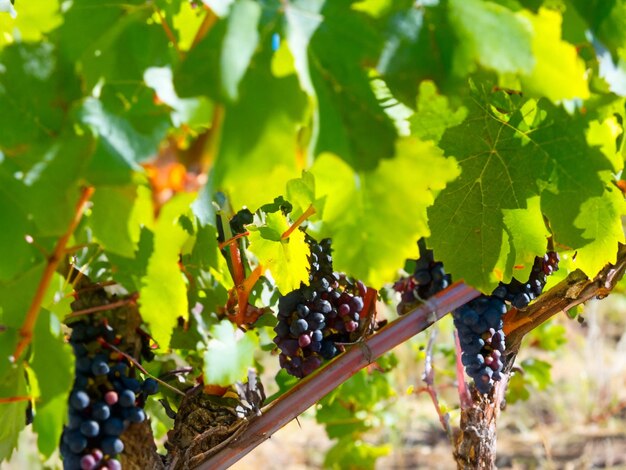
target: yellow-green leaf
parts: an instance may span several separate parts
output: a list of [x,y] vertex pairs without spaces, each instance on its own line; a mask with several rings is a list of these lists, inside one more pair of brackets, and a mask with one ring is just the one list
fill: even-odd
[[533,95],[544,96],[553,101],[578,98],[585,99],[589,97],[589,93],[584,62],[578,56],[575,46],[561,39],[561,28],[562,18],[559,12],[542,8],[536,16],[529,13],[524,15],[531,23],[534,31],[532,47],[536,62],[535,66],[530,73],[521,75],[523,90]]
[[260,264],[270,271],[280,291],[284,294],[296,289],[303,283],[308,283],[308,257],[310,250],[304,239],[304,233],[299,230],[294,230],[287,239],[281,239],[281,234],[285,232],[289,227],[287,220],[281,213],[271,213],[267,215],[265,226],[251,232],[249,238],[250,243],[249,249],[257,258]]
[[140,303],[142,319],[149,324],[151,333],[162,349],[167,349],[172,331],[179,316],[186,318],[188,313],[188,306],[186,284],[184,276],[179,267],[179,254],[190,236],[179,223],[180,216],[188,211],[195,197],[193,193],[181,193],[169,201],[162,209],[154,230],[154,250],[150,258],[146,274],[142,280],[142,286],[140,290]]

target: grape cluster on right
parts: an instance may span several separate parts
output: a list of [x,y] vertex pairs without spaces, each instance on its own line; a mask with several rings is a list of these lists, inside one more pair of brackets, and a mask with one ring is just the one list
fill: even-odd
[[541,294],[547,281],[547,276],[558,270],[558,266],[560,259],[558,254],[554,251],[550,251],[542,257],[536,257],[534,261],[532,269],[527,282],[523,283],[513,278],[509,284],[500,283],[498,287],[494,290],[492,294],[504,300],[519,309],[524,308],[533,300]]
[[72,332],[69,340],[76,358],[75,379],[69,401],[69,418],[62,435],[60,448],[65,470],[90,470],[99,469],[120,470],[121,466],[118,456],[125,448],[120,436],[130,424],[143,422],[146,418],[143,406],[148,395],[155,394],[158,390],[158,384],[153,378],[148,378],[143,382],[129,375],[131,365],[125,356],[105,345],[115,345],[119,349],[123,340],[107,322],[89,318],[71,324]]
[[503,356],[505,349],[505,337],[502,318],[507,311],[506,301],[517,308],[523,308],[542,293],[547,280],[547,276],[558,270],[559,255],[555,252],[551,251],[542,257],[536,257],[527,282],[523,283],[514,278],[509,284],[500,283],[491,296],[483,295],[457,309],[453,313],[454,322],[458,332],[462,353],[461,359],[467,373],[474,381],[477,389],[481,393],[485,394],[490,392],[495,382],[500,380],[503,366]]
[[494,296],[482,295],[452,312],[462,351],[461,359],[467,374],[474,380],[476,387],[480,393],[489,393],[495,381],[500,381],[503,366],[502,357],[505,350],[505,336],[502,330],[503,325],[502,316],[506,313],[507,308],[503,300]]
[[341,343],[351,342],[350,335],[358,330],[360,317],[364,307],[364,297],[368,288],[360,281],[354,281],[342,274],[333,271],[330,239],[325,239],[318,243],[306,236],[311,252],[309,257],[310,265],[309,286],[304,285],[279,299],[278,323],[274,329],[276,333],[274,341],[281,352],[279,356],[280,365],[291,375],[301,378],[311,373],[321,365],[323,361],[331,359],[342,350]]

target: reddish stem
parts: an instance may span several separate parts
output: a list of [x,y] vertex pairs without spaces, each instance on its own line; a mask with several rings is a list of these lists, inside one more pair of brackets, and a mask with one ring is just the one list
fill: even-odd
[[219,244],[219,249],[221,250],[227,246],[231,245],[232,243],[241,238],[248,236],[251,233],[248,231],[245,232],[240,234],[238,234],[223,242]]
[[158,17],[161,25],[165,33],[169,40],[173,45],[179,57],[182,58],[183,56],[182,52],[179,47],[177,39],[169,25],[166,20],[161,13],[160,9],[154,5],[154,10]]
[[65,249],[69,240],[76,229],[81,219],[87,204],[94,192],[94,187],[85,187],[82,190],[72,219],[67,230],[58,240],[53,252],[49,257],[41,279],[33,298],[32,302],[28,310],[23,324],[20,330],[20,339],[13,353],[13,362],[17,361],[32,340],[33,332],[41,307],[44,298],[58,265],[65,255]]
[[248,278],[245,279],[243,283],[237,286],[238,304],[238,311],[235,320],[235,324],[240,325],[244,323],[251,291],[258,280],[263,273],[265,269],[260,265],[255,268]]
[[197,31],[191,46],[191,50],[201,41],[218,19],[214,12],[209,8],[205,7],[207,11],[205,16]]
[[31,401],[33,397],[29,396],[14,396],[16,397],[11,397],[1,398],[0,396],[0,404],[5,404],[18,402],[25,401]]
[[455,329],[454,336],[455,340],[456,358],[456,368],[457,384],[460,402],[461,409],[466,409],[471,407],[473,403],[469,390],[465,381],[464,367],[461,361],[461,356],[462,352],[459,338],[458,334]]
[[198,469],[213,470],[228,468],[287,423],[299,415],[357,372],[368,365],[383,354],[427,328],[451,311],[479,296],[480,292],[462,283],[457,283],[429,300],[424,304],[396,320],[362,342],[352,347],[313,374],[300,381],[291,389],[263,410],[263,415],[259,418],[252,418],[248,426],[240,435],[198,467]]
[[238,247],[234,244],[228,245],[231,261],[233,272],[233,280],[236,286],[240,285],[245,279],[245,275],[240,252]]
[[283,240],[288,238],[294,230],[296,230],[303,222],[316,213],[316,211],[312,204],[307,209],[288,229],[281,235],[281,239]]

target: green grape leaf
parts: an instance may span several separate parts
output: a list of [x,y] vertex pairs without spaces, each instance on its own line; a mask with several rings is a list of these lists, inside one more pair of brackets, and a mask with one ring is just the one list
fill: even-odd
[[[65,232],[73,216],[80,192],[81,177],[92,146],[92,141],[89,137],[67,134],[49,147],[33,149],[32,153],[25,154],[20,161],[8,161],[6,166],[0,166],[0,181],[3,188],[28,217],[33,220],[37,230],[28,234],[36,237],[47,236],[59,236]],[[36,163],[30,164],[32,158]],[[12,163],[16,164],[11,168]],[[23,233],[22,238],[27,234]]]
[[[14,328],[20,328],[24,319],[25,313],[28,309],[39,284],[45,266],[44,263],[40,263],[23,272],[10,281],[4,283],[0,283],[0,297],[2,300],[2,304],[0,312],[0,324]],[[46,295],[52,295],[50,289]]]
[[[508,237],[507,250],[508,261],[506,270],[507,274],[512,271],[514,276],[519,280],[527,279],[533,265],[535,256],[540,255],[546,250],[549,233],[544,223],[541,211],[539,195],[527,199],[527,207],[523,209],[502,209],[503,220]],[[524,251],[518,253],[514,247],[525,247]],[[502,280],[505,276],[503,271],[497,277]]]
[[0,108],[0,150],[13,154],[19,154],[43,142],[47,142],[60,133],[70,101],[78,95],[79,91],[78,85],[68,64],[59,58],[53,45],[46,42],[35,44],[20,43],[8,46],[0,51]]
[[312,36],[323,21],[323,17],[321,12],[326,0],[294,0],[286,3],[285,10],[285,23],[286,42],[293,58],[293,65],[298,75],[302,87],[305,92],[311,96],[315,96],[315,90],[311,78],[311,74],[309,58],[309,46]]
[[[590,214],[584,221],[574,224],[584,203],[591,198],[601,196],[607,183],[603,170],[610,170],[610,161],[596,148],[588,145],[585,138],[586,120],[582,115],[570,115],[546,101],[539,102],[500,92],[490,92],[486,86],[475,90],[465,104],[469,114],[464,122],[447,130],[439,143],[446,154],[456,158],[462,169],[461,176],[442,192],[429,212],[432,233],[431,242],[437,256],[454,275],[486,291],[492,288],[501,276],[510,280],[514,263],[506,263],[506,256],[501,256],[501,246],[507,242],[506,231],[511,235],[509,241],[513,244],[515,262],[527,263],[534,255],[542,255],[544,251],[532,252],[540,245],[539,232],[517,231],[519,212],[508,213],[510,226],[504,223],[505,210],[529,210],[529,198],[541,195],[541,212],[547,216],[556,241],[571,248],[580,248],[591,242],[584,234],[584,230],[597,224],[606,225],[602,220],[607,214]],[[543,222],[536,207],[524,216],[525,223],[538,228]],[[596,234],[603,240],[615,240],[615,232]],[[606,263],[614,254],[605,251],[599,263]]]
[[[365,371],[360,371],[341,385],[322,400],[316,411],[316,421],[326,427],[326,432],[331,439],[366,431],[376,425],[374,416],[380,409],[380,403],[393,396],[395,392],[391,386],[387,375],[380,373],[369,374]],[[367,419],[363,417],[369,414]]]
[[248,369],[253,366],[254,352],[257,348],[259,343],[258,336],[254,331],[242,332],[226,319],[210,328],[211,338],[204,353],[204,377],[205,383],[223,386],[231,385],[247,376]]
[[0,35],[0,48],[14,41],[33,42],[42,40],[48,33],[56,27],[61,24],[62,20],[60,13],[60,5],[58,0],[44,0],[36,3],[32,2],[19,2],[18,9],[18,14],[15,18],[9,19],[3,16],[3,34]]
[[585,99],[589,97],[589,91],[586,76],[586,68],[582,59],[578,57],[576,46],[561,40],[561,25],[562,17],[557,11],[541,8],[538,15],[525,14],[526,18],[531,22],[534,31],[532,47],[536,62],[531,72],[521,74],[521,80],[524,91],[536,96],[544,96],[555,102],[566,99],[578,98]]
[[618,243],[624,243],[625,239],[621,218],[626,212],[626,205],[623,195],[616,187],[606,186],[604,192],[601,196],[591,197],[582,204],[578,217],[574,221],[574,225],[583,230],[582,237],[590,242],[577,249],[575,265],[592,278],[597,273],[608,263],[615,263],[617,258],[617,249]]
[[[349,5],[342,2],[326,2],[322,11],[324,22],[315,31],[308,46],[310,65],[309,70],[317,101],[316,120],[319,126],[313,133],[317,138],[314,143],[314,151],[316,155],[328,152],[336,154],[357,170],[373,170],[380,160],[391,158],[394,153],[394,143],[397,133],[393,123],[379,102],[372,88],[369,72],[363,64],[374,61],[382,49],[382,38],[374,26],[373,19],[364,13],[348,10]],[[301,48],[305,46],[308,31],[297,37],[298,41],[291,49],[296,61],[296,68],[302,77],[304,66],[297,63],[302,54]],[[312,2],[314,12],[318,8],[318,2]],[[306,89],[309,85],[306,78],[302,84]]]
[[211,119],[211,114],[213,110],[213,106],[205,97],[187,98],[180,98],[175,91],[173,83],[173,75],[170,67],[150,67],[144,73],[144,80],[147,86],[153,89],[161,102],[172,108],[171,115],[172,122],[175,127],[179,127],[184,124],[194,129],[202,127],[208,129]]
[[[418,238],[429,234],[425,209],[433,203],[435,192],[442,189],[459,174],[455,161],[443,158],[440,150],[430,143],[411,138],[406,138],[399,141],[394,159],[382,161],[375,170],[355,174],[351,168],[334,156],[327,154],[319,158],[311,170],[315,177],[318,197],[325,199],[322,233],[333,238],[334,265],[337,270],[344,271],[361,279],[369,285],[379,286],[394,279],[398,266],[402,266],[405,259],[415,257],[417,249],[415,243]],[[343,191],[336,191],[339,186]]]
[[34,430],[37,434],[37,441],[39,452],[44,456],[49,458],[59,446],[63,427],[67,420],[68,399],[67,395],[58,395],[42,405],[37,405],[36,410],[36,418],[33,423]]
[[214,188],[222,190],[229,195],[233,207],[238,208],[246,206],[253,211],[282,193],[288,180],[298,177],[300,172],[294,155],[301,151],[295,135],[300,125],[306,105],[305,96],[300,90],[295,77],[274,78],[270,71],[270,58],[264,52],[261,57],[257,56],[255,67],[249,71],[241,84],[239,101],[226,107],[219,151],[215,162],[214,173]]
[[[19,434],[25,427],[25,414],[28,402],[24,400],[8,402],[0,402],[0,416],[2,416],[2,426],[0,426],[0,462],[9,459],[17,446]],[[21,364],[17,366],[11,366],[0,378],[0,398],[11,398],[26,397],[28,393],[26,384],[24,367]],[[3,362],[7,359],[3,357]]]
[[308,284],[308,257],[310,253],[309,247],[304,238],[304,232],[296,228],[287,239],[281,239],[281,235],[289,228],[286,218],[280,213],[267,213],[265,224],[256,230],[250,227],[251,232],[248,238],[250,243],[248,248],[257,258],[261,266],[269,270],[279,290],[284,294],[299,288],[301,283]]
[[251,59],[259,41],[259,35],[257,28],[261,15],[262,9],[258,2],[251,0],[236,0],[231,7],[227,25],[220,59],[222,75],[222,86],[227,97],[235,102],[238,98],[238,90],[239,84],[249,66]]
[[29,245],[25,239],[25,235],[32,231],[32,224],[28,219],[26,214],[22,212],[13,199],[11,194],[6,193],[3,187],[5,185],[0,185],[0,213],[5,220],[10,220],[11,224],[6,224],[0,232],[0,257],[3,261],[0,265],[0,290],[2,289],[1,285],[1,281],[7,281],[22,272],[30,266],[32,261],[38,256],[32,245]]
[[191,47],[195,39],[197,33],[205,17],[206,13],[203,9],[195,8],[191,2],[180,2],[179,8],[178,12],[172,13],[172,22],[174,31],[176,31],[178,39],[178,47],[182,50],[188,51]]
[[302,177],[288,181],[286,187],[286,195],[287,199],[292,205],[292,210],[290,214],[291,218],[295,220],[299,217],[312,206],[316,211],[316,216],[321,218],[323,211],[323,200],[316,199],[315,194],[315,179],[312,173],[303,170]]
[[30,363],[33,371],[36,375],[40,396],[37,401],[36,412],[35,428],[38,433],[38,444],[40,452],[46,456],[50,456],[58,446],[67,411],[67,398],[72,387],[74,359],[72,351],[69,345],[65,344],[61,325],[56,316],[44,309],[40,314],[36,326],[34,340],[34,355]]
[[184,276],[179,267],[179,256],[182,248],[188,240],[190,236],[179,223],[180,216],[188,212],[195,195],[190,193],[180,193],[163,206],[154,228],[154,249],[148,263],[147,271],[142,280],[142,285],[140,291],[140,300],[141,312],[143,320],[150,325],[150,332],[162,350],[167,350],[172,331],[176,324],[178,317],[188,318],[187,288]]
[[375,470],[377,459],[389,455],[393,449],[391,444],[375,445],[349,435],[343,435],[327,452],[324,459],[324,466],[334,470],[350,468],[356,468],[364,470]]
[[618,56],[623,49],[626,43],[626,4],[621,0],[604,2],[606,1],[570,0],[567,2],[572,5],[597,37],[611,52],[613,56]]
[[456,47],[461,47],[457,33],[451,25],[448,17],[447,2],[429,2],[418,8],[409,5],[390,18],[388,31],[384,48],[377,65],[377,69],[381,74],[394,95],[404,103],[413,104],[420,82],[424,80],[433,80],[440,89],[451,89],[458,84],[458,75],[453,73]]
[[151,158],[156,152],[159,144],[164,136],[167,129],[167,124],[157,126],[146,133],[140,131],[127,119],[106,109],[102,101],[94,98],[87,98],[79,111],[79,117],[80,121],[91,128],[102,144],[103,150],[116,158],[125,162],[129,169],[141,170],[137,163]]
[[41,396],[38,403],[45,404],[53,398],[59,395],[67,396],[72,385],[73,377],[73,355],[71,347],[64,342],[64,335],[58,318],[47,309],[43,309],[40,313],[36,324],[33,347],[34,353],[30,363],[32,369],[36,374]]
[[500,74],[529,72],[535,64],[531,48],[532,32],[527,22],[524,18],[514,13],[509,9],[491,2],[485,2],[478,0],[450,0],[449,5],[449,16],[451,24],[462,40],[458,49],[455,66],[460,70],[472,71],[474,61],[488,69],[495,70]]
[[[104,5],[96,0],[80,0],[72,3],[64,13],[64,23],[59,29],[59,42],[66,57],[73,63],[80,63],[86,89],[92,90],[99,82],[112,83],[128,97],[132,100],[140,86],[145,69],[154,66],[165,66],[172,61],[168,39],[161,26],[157,21],[147,21],[154,12],[154,6],[138,0],[111,0]],[[96,8],[99,14],[93,13]]]
[[423,140],[432,140],[435,142],[439,142],[446,129],[460,124],[465,118],[467,114],[467,109],[461,106],[453,110],[450,106],[449,99],[444,95],[439,95],[434,83],[430,81],[424,81],[420,85],[417,103],[417,112],[410,118],[411,132],[410,134]]
[[93,230],[94,239],[100,243],[107,251],[122,256],[130,258],[134,257],[142,226],[153,228],[153,212],[151,191],[146,187],[138,184],[138,186],[99,186],[92,197],[93,206],[90,217],[90,224]]

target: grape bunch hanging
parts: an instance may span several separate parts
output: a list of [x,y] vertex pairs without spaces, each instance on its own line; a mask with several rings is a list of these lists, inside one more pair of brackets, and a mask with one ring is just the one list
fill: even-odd
[[500,283],[491,296],[483,295],[457,309],[453,313],[454,322],[458,332],[462,353],[462,362],[468,375],[474,380],[477,390],[481,393],[489,393],[495,382],[500,380],[503,367],[503,355],[505,351],[505,335],[502,329],[503,325],[502,317],[507,311],[506,301],[517,308],[523,308],[542,293],[547,280],[547,276],[558,270],[559,255],[555,252],[551,251],[542,257],[536,257],[527,282],[523,283],[514,278],[508,284]]
[[343,274],[333,271],[330,239],[325,239],[318,243],[307,235],[310,252],[309,260],[310,264],[309,286],[304,285],[279,299],[278,323],[275,328],[276,335],[274,341],[280,351],[279,360],[281,366],[291,375],[301,378],[311,373],[321,365],[323,361],[331,359],[342,351],[342,343],[351,342],[359,327],[360,318],[364,308],[364,297],[367,292],[366,286],[360,281],[354,281]]
[[402,315],[406,313],[419,302],[426,300],[441,291],[445,289],[452,283],[451,276],[445,273],[444,267],[442,262],[435,261],[433,251],[426,248],[424,239],[418,240],[419,255],[419,259],[415,260],[415,268],[412,275],[401,279],[394,284],[394,289],[401,294],[401,299],[397,307],[397,312]]
[[[60,448],[65,470],[122,469],[118,456],[125,448],[120,436],[130,424],[142,422],[147,418],[143,408],[148,395],[158,393],[158,383],[152,378],[142,380],[131,377],[132,364],[120,351],[125,349],[124,339],[108,324],[105,318],[90,318],[71,323],[72,331],[69,340],[76,358],[75,378],[69,401],[69,411],[68,422],[63,431]],[[114,349],[107,345],[116,345]]]

